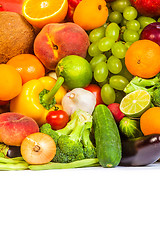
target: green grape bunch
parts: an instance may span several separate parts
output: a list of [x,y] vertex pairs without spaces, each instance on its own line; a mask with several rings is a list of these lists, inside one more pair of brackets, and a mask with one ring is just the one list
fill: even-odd
[[[129,82],[133,77],[133,76],[127,69],[125,65],[125,56],[128,49],[134,42],[140,40],[140,34],[144,27],[151,23],[156,21],[154,18],[149,17],[141,16],[137,11],[131,4],[129,0],[116,0],[108,4],[109,12],[109,16],[107,22],[102,26],[92,30],[88,33],[90,42],[90,45],[88,49],[88,53],[90,57],[90,63],[93,73],[94,80],[101,88],[101,96],[103,100],[107,105],[116,101],[120,102],[122,98],[118,96],[124,97],[124,89]],[[159,18],[157,21],[160,21]]]

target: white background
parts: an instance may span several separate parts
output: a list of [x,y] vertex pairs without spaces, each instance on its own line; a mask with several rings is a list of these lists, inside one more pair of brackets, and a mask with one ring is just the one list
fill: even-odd
[[109,169],[99,168],[91,168],[41,171],[22,171],[0,172],[0,240],[10,239],[33,240],[59,240],[63,239],[70,240],[107,240],[118,239],[137,240],[149,239],[160,240],[160,164],[155,164],[147,167],[131,167],[133,168],[119,167]]

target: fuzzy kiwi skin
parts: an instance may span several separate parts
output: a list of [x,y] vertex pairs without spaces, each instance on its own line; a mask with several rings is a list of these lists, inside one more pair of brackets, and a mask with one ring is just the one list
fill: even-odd
[[35,30],[31,24],[21,15],[17,13],[4,11],[5,12],[0,12],[0,63],[6,63],[13,57],[20,54],[25,53],[33,53],[33,44],[35,37]]

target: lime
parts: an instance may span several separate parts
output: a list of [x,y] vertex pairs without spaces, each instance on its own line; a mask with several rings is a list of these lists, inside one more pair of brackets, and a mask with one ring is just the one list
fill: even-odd
[[150,109],[151,101],[151,97],[149,93],[147,91],[143,90],[137,90],[135,91],[130,93],[125,96],[122,100],[120,104],[120,109],[126,116],[135,117],[140,117],[149,107]]
[[63,77],[64,79],[64,85],[67,89],[71,90],[74,88],[83,88],[90,84],[90,83],[92,79],[92,70],[91,66],[87,60],[82,57],[75,55],[70,55],[61,59],[58,63],[56,67],[56,73],[58,77]]

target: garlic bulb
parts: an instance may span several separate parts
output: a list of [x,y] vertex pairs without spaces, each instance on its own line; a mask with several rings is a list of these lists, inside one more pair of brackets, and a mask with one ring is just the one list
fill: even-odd
[[66,111],[69,116],[73,114],[74,112],[75,111],[79,109],[83,110],[91,114],[92,114],[96,104],[96,98],[94,94],[89,91],[82,88],[76,88],[71,91],[70,91],[63,97],[62,102],[63,110]]
[[55,71],[52,71],[48,73],[48,77],[49,76],[57,80],[57,76]]

